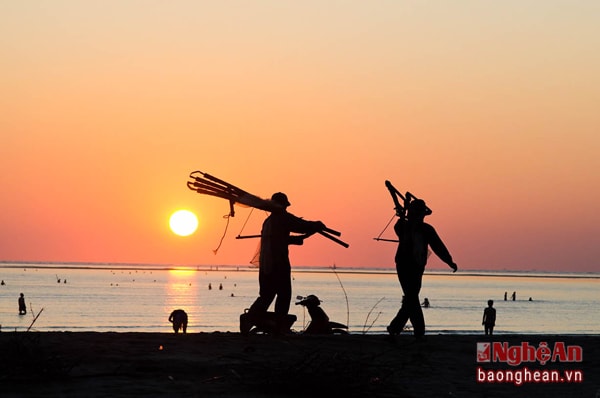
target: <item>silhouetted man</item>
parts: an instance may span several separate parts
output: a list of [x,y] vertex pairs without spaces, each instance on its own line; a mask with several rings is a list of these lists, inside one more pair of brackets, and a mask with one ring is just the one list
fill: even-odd
[[[277,332],[289,332],[286,320],[290,306],[292,294],[291,277],[291,268],[288,245],[302,245],[304,240],[311,235],[324,229],[325,225],[319,221],[306,221],[286,211],[290,204],[287,197],[284,193],[279,192],[272,195],[271,201],[277,206],[266,219],[262,225],[259,261],[259,296],[249,309],[248,313],[240,318],[240,329],[243,334],[247,333],[266,313],[275,298],[275,320]],[[292,232],[304,234],[302,235],[291,235]]]
[[430,247],[436,255],[456,272],[457,266],[453,261],[449,252],[433,227],[424,222],[427,208],[423,200],[415,199],[408,206],[407,219],[400,218],[393,228],[399,238],[399,243],[395,258],[398,277],[404,294],[400,310],[387,328],[390,335],[399,334],[404,328],[409,318],[413,327],[414,334],[418,339],[425,334],[425,324],[419,298],[420,291],[422,284],[422,279],[428,256],[428,247]]

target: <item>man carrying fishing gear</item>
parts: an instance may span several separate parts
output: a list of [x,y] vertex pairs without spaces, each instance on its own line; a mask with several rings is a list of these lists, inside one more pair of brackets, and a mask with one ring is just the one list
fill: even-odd
[[[432,226],[424,222],[424,217],[432,212],[423,201],[407,193],[403,207],[395,200],[399,218],[394,227],[396,233],[399,239],[399,243],[395,257],[395,261],[399,280],[404,294],[400,310],[387,328],[388,332],[392,336],[399,334],[404,328],[409,318],[413,327],[415,337],[420,338],[425,335],[425,322],[419,299],[419,295],[422,284],[422,278],[429,254],[428,247],[456,273],[457,267],[448,250]],[[391,184],[386,183],[395,198]],[[403,211],[407,209],[407,214]]]
[[[289,245],[302,245],[304,240],[315,233],[325,230],[326,226],[320,221],[306,221],[286,211],[290,204],[287,197],[284,193],[279,192],[272,195],[271,201],[279,205],[278,208],[273,209],[262,225],[259,261],[259,296],[246,313],[240,316],[240,330],[242,334],[247,334],[253,326],[269,325],[264,328],[273,333],[288,333],[296,317],[288,314],[292,297],[291,274],[291,266],[289,258]],[[274,315],[270,318],[271,314],[266,311],[275,299]],[[290,235],[294,232],[303,235]]]
[[[238,235],[236,239],[261,237],[259,260],[259,296],[249,309],[240,316],[240,333],[247,334],[254,326],[258,330],[274,333],[287,333],[296,319],[295,315],[288,314],[291,301],[291,269],[288,246],[291,244],[302,245],[304,240],[313,234],[317,233],[346,248],[350,246],[338,238],[342,233],[326,227],[321,221],[306,221],[286,211],[290,204],[286,195],[280,192],[273,194],[270,200],[260,198],[221,179],[200,171],[195,171],[190,174],[190,179],[187,183],[188,188],[200,194],[218,197],[229,201],[230,211],[229,217],[235,217],[234,207],[235,203],[270,212],[262,227],[261,235],[242,236]],[[275,312],[267,311],[276,296]],[[291,235],[291,233],[297,233],[303,235]]]

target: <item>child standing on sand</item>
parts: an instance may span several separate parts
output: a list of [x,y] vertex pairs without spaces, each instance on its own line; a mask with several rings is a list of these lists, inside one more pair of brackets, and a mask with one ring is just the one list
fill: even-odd
[[493,335],[493,329],[495,325],[496,315],[496,311],[493,307],[493,300],[488,300],[488,307],[484,309],[483,319],[482,324],[484,327],[485,335]]

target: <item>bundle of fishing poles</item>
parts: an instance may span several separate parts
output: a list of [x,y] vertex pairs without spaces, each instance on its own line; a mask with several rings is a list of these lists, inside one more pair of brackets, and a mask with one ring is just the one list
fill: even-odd
[[[190,180],[187,183],[188,188],[200,194],[208,195],[218,197],[229,201],[230,209],[229,217],[235,217],[235,212],[234,205],[237,203],[269,212],[276,211],[282,209],[282,205],[271,200],[261,198],[207,173],[199,171],[194,171],[189,175]],[[342,234],[335,230],[325,227],[319,234],[347,248],[350,245],[337,238]],[[258,237],[261,235],[253,235],[252,237]],[[244,238],[241,235],[237,238]]]
[[[385,180],[385,185],[389,192],[392,197],[394,204],[395,215],[390,220],[382,232],[374,240],[378,241],[397,242],[399,241],[396,239],[391,239],[381,238],[381,237],[388,227],[394,218],[396,216],[403,220],[406,220],[407,216],[408,207],[411,202],[418,199],[416,196],[407,191],[404,195],[397,189],[395,188],[389,180]],[[432,214],[432,210],[426,206],[425,211],[425,215],[428,215]],[[402,203],[399,201],[402,200]]]

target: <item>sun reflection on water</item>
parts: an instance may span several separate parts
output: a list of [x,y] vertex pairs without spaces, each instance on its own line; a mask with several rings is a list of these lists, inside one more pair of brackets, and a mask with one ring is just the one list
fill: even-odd
[[168,271],[168,279],[165,285],[165,291],[164,314],[167,318],[172,311],[176,309],[182,309],[187,312],[190,319],[190,328],[193,328],[193,320],[195,316],[194,311],[201,309],[199,299],[197,277],[197,272],[193,270],[181,270],[176,269]]

